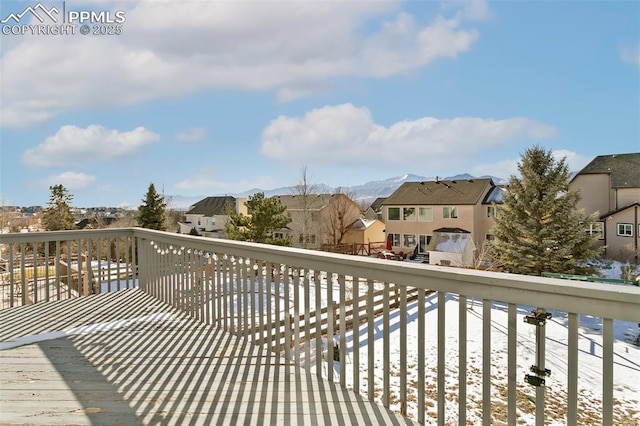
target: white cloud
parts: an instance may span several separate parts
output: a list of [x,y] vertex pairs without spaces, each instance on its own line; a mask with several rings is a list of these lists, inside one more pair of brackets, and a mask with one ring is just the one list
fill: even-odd
[[218,176],[212,175],[211,171],[201,171],[186,179],[181,181],[174,185],[175,189],[179,190],[186,193],[198,193],[198,191],[207,191],[210,193],[234,193],[243,192],[249,189],[258,188],[264,189],[273,187],[275,184],[275,180],[267,176],[259,176],[249,180],[241,180],[227,181],[221,180]]
[[[519,175],[518,169],[518,165],[520,158],[502,160],[494,163],[479,164],[471,169],[471,174],[478,176],[486,175],[490,175],[507,179],[512,175]],[[561,149],[552,151],[552,155],[556,161],[565,159],[567,163],[570,172],[579,171],[587,165],[593,159],[568,150]]]
[[121,132],[117,130],[111,130],[99,125],[91,125],[86,128],[82,128],[72,125],[67,125],[60,128],[57,133],[45,139],[43,143],[34,148],[27,149],[23,155],[23,160],[26,165],[46,167],[70,165],[95,161],[106,161],[129,156],[134,154],[143,146],[154,142],[160,139],[158,135],[142,127],[139,127],[127,132]]
[[640,43],[635,48],[631,47],[626,47],[621,50],[621,59],[626,63],[636,65],[640,67]]
[[201,127],[195,128],[182,132],[176,133],[176,139],[181,142],[194,142],[202,140],[206,134],[206,129]]
[[88,174],[69,171],[56,175],[47,177],[43,182],[47,187],[60,184],[62,185],[71,192],[76,191],[81,191],[95,185],[96,181],[96,177]]
[[420,163],[422,168],[471,159],[481,150],[491,147],[501,146],[522,139],[540,139],[553,137],[556,132],[555,127],[526,118],[518,117],[497,120],[469,117],[446,119],[426,117],[398,122],[386,127],[375,123],[368,109],[356,107],[350,103],[311,110],[303,117],[279,117],[271,122],[263,131],[261,141],[261,152],[269,158],[284,160],[299,164],[311,161],[332,164],[356,164],[361,163],[384,164]]
[[481,15],[483,6],[458,6],[446,12],[451,18],[439,13],[428,23],[417,23],[412,15],[400,11],[400,0],[363,2],[339,1],[314,2],[302,1],[272,2],[137,2],[127,12],[122,34],[114,37],[49,37],[23,36],[12,38],[0,60],[2,71],[2,126],[28,126],[45,121],[61,113],[77,109],[118,107],[170,96],[177,96],[207,90],[275,91],[279,100],[288,100],[313,93],[335,78],[364,77],[382,78],[410,72],[425,66],[437,58],[452,58],[469,49],[478,36],[477,31],[464,23]]

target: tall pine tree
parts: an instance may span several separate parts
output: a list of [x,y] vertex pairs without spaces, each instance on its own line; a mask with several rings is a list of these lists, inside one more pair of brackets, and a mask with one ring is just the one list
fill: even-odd
[[51,194],[47,209],[43,213],[43,228],[48,231],[69,230],[75,229],[75,219],[71,211],[70,205],[72,201],[73,197],[63,185],[59,184],[59,185],[50,186]]
[[248,215],[238,214],[234,212],[230,212],[230,219],[225,228],[227,234],[230,239],[248,241],[285,246],[291,246],[291,239],[286,237],[275,237],[274,233],[285,227],[292,219],[285,212],[287,206],[283,206],[278,198],[265,198],[264,193],[257,193],[253,196],[245,203],[248,210]]
[[153,183],[151,183],[145,196],[142,201],[143,202],[138,208],[138,214],[137,218],[139,226],[143,228],[166,231],[166,204],[164,200],[164,197],[157,192]]
[[595,272],[594,266],[589,262],[598,256],[601,250],[592,245],[598,237],[587,232],[596,217],[592,215],[587,217],[575,207],[580,198],[580,193],[568,191],[570,174],[565,159],[556,162],[551,152],[537,146],[525,151],[518,165],[520,177],[511,176],[508,188],[503,197],[503,203],[496,211],[495,223],[492,232],[494,238],[489,247],[489,255],[496,265],[510,272],[531,275],[539,275],[543,272],[577,274],[589,274]]

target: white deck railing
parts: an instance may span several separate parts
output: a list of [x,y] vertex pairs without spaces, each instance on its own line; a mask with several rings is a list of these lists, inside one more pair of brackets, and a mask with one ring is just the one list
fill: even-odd
[[[602,371],[600,421],[606,425],[614,424],[614,320],[640,323],[640,288],[441,267],[181,235],[135,228],[131,229],[0,235],[2,308],[139,286],[141,289],[207,323],[241,335],[254,343],[265,344],[304,368],[413,417],[420,423],[427,423],[435,411],[438,423],[467,424],[467,408],[472,399],[481,399],[482,421],[484,425],[496,424],[496,395],[492,359],[506,352],[506,398],[504,421],[515,426],[520,414],[518,389],[525,387],[535,393],[535,423],[545,424],[546,387],[525,383],[524,367],[531,383],[545,381],[545,322],[548,311],[566,320],[566,424],[579,424],[579,318],[585,315],[601,318],[602,340]],[[498,305],[507,311],[506,348],[492,345],[492,310]],[[536,340],[528,343],[534,356],[524,360],[518,350],[522,338],[521,327],[534,327]],[[481,372],[472,370],[467,347],[469,340],[481,340]],[[481,335],[469,336],[469,315],[482,318]],[[454,318],[445,313],[446,299],[453,295],[460,305]],[[537,308],[526,323],[518,320],[523,305]],[[437,308],[437,324],[426,324],[426,310]],[[427,352],[437,350],[437,366],[426,365]],[[457,407],[451,408],[446,396],[456,389]],[[457,346],[457,360],[446,359],[450,345]],[[435,349],[426,345],[432,329],[437,335]],[[468,385],[481,383],[479,394],[468,395]],[[431,383],[426,371],[436,367],[435,383]],[[392,356],[398,361],[399,371],[390,368]],[[393,327],[399,328],[399,341],[392,339]],[[375,358],[381,344],[382,360]],[[469,308],[481,306],[481,315]],[[529,363],[538,370],[529,372]]]

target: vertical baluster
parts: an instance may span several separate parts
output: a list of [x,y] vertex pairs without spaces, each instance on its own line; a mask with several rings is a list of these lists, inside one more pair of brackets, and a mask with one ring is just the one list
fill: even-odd
[[384,407],[389,408],[391,387],[390,382],[390,329],[390,307],[389,300],[391,296],[390,291],[390,283],[386,282],[384,284],[383,309],[383,389],[384,389],[382,402]]
[[467,300],[466,296],[460,295],[459,298],[459,334],[458,338],[459,346],[459,368],[459,392],[458,409],[459,413],[458,418],[458,424],[462,426],[466,425],[466,401],[467,363]]
[[423,424],[425,423],[425,331],[425,290],[421,288],[418,291],[417,311],[418,319],[417,343],[418,359],[418,379],[417,383],[418,405],[418,423]]
[[327,335],[326,339],[327,345],[327,379],[331,382],[333,382],[334,341],[335,327],[333,292],[333,272],[327,270],[326,277],[327,305]]
[[368,367],[367,365],[368,376],[367,380],[368,384],[367,394],[370,401],[374,401],[375,397],[375,381],[374,374],[375,366],[374,362],[375,356],[374,317],[375,313],[374,298],[374,285],[373,280],[369,279],[368,281],[367,298],[367,329],[368,355],[367,353],[368,361]]
[[[310,311],[311,307],[310,302],[310,276],[311,272],[309,269],[305,269],[304,272],[303,292],[304,294],[304,337],[305,345],[304,343],[305,351],[305,370],[309,371],[310,369],[311,346],[310,323]],[[316,316],[316,320],[318,320],[318,316]]]
[[482,348],[483,352],[483,374],[482,372],[483,384],[482,391],[483,401],[482,405],[483,409],[483,426],[491,426],[491,300],[483,299],[483,313],[482,317],[483,321],[482,325],[483,329],[482,334],[483,344]]
[[290,295],[289,274],[291,270],[288,265],[283,265],[282,272],[282,285],[284,286],[283,309],[283,315],[282,315],[284,327],[285,358],[288,360],[292,360],[291,349],[292,343],[290,313]]
[[359,348],[360,344],[359,336],[360,328],[360,319],[359,312],[360,308],[359,295],[359,287],[360,277],[353,277],[352,302],[352,310],[353,314],[352,321],[353,325],[352,329],[353,369],[353,389],[356,394],[360,394],[360,352]]
[[314,270],[313,281],[315,292],[315,317],[316,333],[315,337],[316,351],[316,373],[318,377],[322,377],[323,356],[322,355],[322,331],[321,327],[322,321],[322,302],[321,291],[322,271]]
[[445,293],[439,290],[438,295],[437,313],[438,317],[438,334],[437,338],[438,342],[437,347],[438,354],[437,369],[437,387],[438,397],[437,406],[438,426],[444,426],[446,414],[445,410],[446,394],[445,384],[446,362],[445,354],[446,330],[446,304]]
[[294,295],[293,299],[294,309],[293,319],[294,317],[293,330],[293,338],[294,356],[296,365],[300,366],[300,332],[299,328],[300,310],[300,274],[303,270],[299,268],[292,268],[293,282],[292,281]]
[[578,376],[578,332],[579,316],[575,313],[568,313],[568,341],[567,390],[567,425],[572,426],[577,425]]
[[508,425],[513,426],[517,424],[516,412],[517,402],[516,385],[517,381],[516,372],[517,365],[516,361],[517,351],[517,305],[509,302],[508,309],[508,363],[507,367],[508,377],[508,383],[507,387],[508,395],[507,405],[508,417]]
[[603,338],[602,336],[603,355],[602,359],[603,365],[602,371],[603,387],[603,425],[613,425],[613,388],[614,366],[614,354],[613,350],[614,334],[614,323],[613,319],[603,318],[602,322]]
[[344,389],[346,386],[346,323],[347,319],[346,314],[346,281],[344,275],[341,274],[338,276],[339,290],[339,358],[340,384]]
[[401,405],[400,409],[400,413],[405,416],[407,415],[407,314],[408,316],[407,307],[407,288],[403,284],[400,288],[400,304],[399,308],[400,320],[400,401]]

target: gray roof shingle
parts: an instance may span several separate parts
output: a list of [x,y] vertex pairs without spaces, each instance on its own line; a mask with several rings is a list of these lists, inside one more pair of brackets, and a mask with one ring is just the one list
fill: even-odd
[[480,179],[435,181],[413,182],[406,182],[402,185],[381,204],[386,206],[393,205],[474,205],[481,201],[489,189],[495,186],[491,179],[484,178]]
[[209,217],[220,215],[228,215],[230,211],[235,211],[236,198],[229,196],[220,196],[218,197],[208,197],[198,202],[191,207],[187,214],[200,214]]
[[626,154],[602,155],[596,157],[576,175],[597,174],[610,174],[611,178],[611,188],[633,188],[640,187],[640,153],[630,153]]

